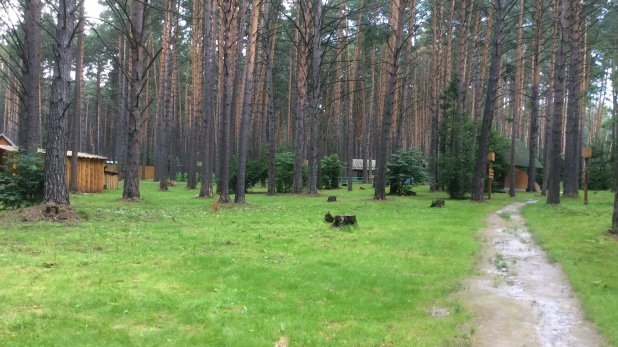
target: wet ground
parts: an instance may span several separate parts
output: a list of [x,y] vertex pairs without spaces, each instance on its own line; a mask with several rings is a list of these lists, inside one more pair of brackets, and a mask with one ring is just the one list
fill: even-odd
[[544,252],[533,241],[520,211],[524,203],[514,203],[489,216],[486,228],[481,230],[480,235],[483,245],[477,270],[477,275],[465,281],[462,296],[468,308],[474,316],[473,346],[545,346],[549,347],[574,346],[603,346],[604,343],[593,325],[584,319],[579,301],[574,295],[571,286],[558,264],[550,264]]

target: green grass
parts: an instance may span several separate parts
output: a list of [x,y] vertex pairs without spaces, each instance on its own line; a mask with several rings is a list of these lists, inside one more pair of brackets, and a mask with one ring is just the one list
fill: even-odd
[[562,199],[559,206],[547,206],[544,199],[533,205],[527,205],[524,209],[524,215],[528,220],[529,227],[538,243],[547,251],[550,260],[559,262],[562,266],[577,294],[582,300],[586,317],[595,323],[610,345],[618,346],[618,331],[615,326],[618,318],[618,241],[608,235],[613,208],[613,194],[608,192],[599,192],[589,195],[589,205],[585,206],[582,199]]
[[[470,318],[452,293],[460,288],[460,281],[471,274],[479,245],[475,236],[486,215],[514,200],[501,193],[485,204],[447,200],[445,209],[428,208],[432,199],[445,196],[425,193],[426,188],[419,188],[417,197],[391,197],[385,202],[371,201],[373,189],[349,191],[343,189],[325,192],[319,197],[248,194],[249,205],[226,207],[217,212],[210,209],[214,200],[195,199],[196,192],[178,186],[165,193],[157,192],[157,184],[141,182],[143,203],[120,203],[121,190],[100,194],[72,196],[72,204],[82,219],[78,228],[55,223],[13,223],[0,228],[0,346],[123,346],[127,345],[206,346],[271,346],[283,335],[295,346],[372,346],[387,345],[410,346],[465,345],[472,331],[461,328]],[[322,221],[325,212],[357,214],[358,228],[334,229]],[[449,311],[445,317],[432,317],[435,307]],[[326,195],[338,195],[337,203],[326,203]],[[532,196],[518,193],[518,201]]]

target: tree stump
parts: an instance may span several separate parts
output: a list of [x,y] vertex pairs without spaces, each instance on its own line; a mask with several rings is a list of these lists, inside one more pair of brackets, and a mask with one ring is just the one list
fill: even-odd
[[329,196],[327,200],[327,202],[335,202],[337,201],[337,197],[335,196]]
[[439,200],[433,200],[431,206],[429,207],[433,208],[435,207],[439,208],[443,208],[445,205],[445,201],[441,199],[437,199]]
[[363,187],[359,187],[360,190],[365,190],[365,188]]
[[341,215],[336,215],[333,224],[334,226],[339,227],[347,225],[356,225],[357,223],[356,217],[355,215],[347,214],[339,214]]
[[334,217],[329,213],[331,212],[327,212],[324,217],[324,221],[328,223],[332,223],[334,221]]

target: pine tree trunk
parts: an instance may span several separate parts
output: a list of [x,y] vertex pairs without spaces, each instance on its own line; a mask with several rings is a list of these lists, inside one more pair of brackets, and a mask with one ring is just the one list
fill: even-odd
[[402,48],[402,40],[407,0],[393,0],[392,3],[391,25],[394,26],[390,40],[390,58],[388,64],[388,79],[386,85],[382,124],[382,136],[377,156],[377,178],[375,184],[375,190],[374,199],[379,200],[386,200],[386,182],[387,176],[386,172],[391,134],[391,127],[393,119],[393,111],[397,80],[397,74],[399,66],[399,58]]
[[204,132],[202,138],[200,154],[202,154],[202,182],[200,190],[199,197],[212,197],[212,180],[214,156],[214,123],[215,119],[214,102],[214,88],[215,84],[214,77],[214,57],[210,48],[214,41],[213,38],[214,32],[212,22],[214,0],[207,0],[204,4],[203,38],[204,56],[202,61],[203,67],[203,87],[201,96],[203,101],[202,118]]
[[37,149],[41,146],[40,93],[41,73],[41,35],[40,33],[42,0],[26,0],[24,3],[24,18],[23,27],[25,39],[25,44],[27,48],[24,53],[26,57],[25,70],[22,76],[23,84],[23,99],[26,124],[20,125],[27,129],[25,137],[22,141],[24,147],[28,153],[36,153]]
[[579,176],[579,165],[580,159],[579,142],[580,134],[579,127],[581,110],[582,62],[582,52],[579,9],[579,0],[562,0],[565,1],[571,1],[571,8],[569,20],[570,24],[570,36],[571,40],[570,45],[571,50],[570,55],[568,89],[568,100],[566,126],[566,140],[565,147],[563,195],[568,198],[573,198],[578,196],[579,188],[578,180]]
[[239,134],[239,145],[236,192],[234,202],[237,203],[246,203],[245,193],[246,187],[246,173],[248,145],[248,137],[251,106],[257,100],[252,100],[251,96],[254,86],[254,73],[258,52],[257,48],[258,28],[260,9],[260,0],[253,0],[252,5],[249,32],[247,47],[247,59],[245,69],[245,78],[241,116]]
[[567,51],[569,47],[569,21],[571,9],[569,0],[563,0],[562,5],[560,18],[561,22],[560,34],[560,39],[556,56],[555,77],[554,84],[552,137],[549,176],[547,199],[548,204],[560,204],[560,175],[562,144],[562,133],[564,93],[566,62]]
[[496,9],[495,13],[496,17],[494,31],[492,53],[492,60],[489,73],[489,78],[487,86],[487,93],[481,128],[481,132],[477,154],[475,170],[475,175],[473,180],[471,200],[476,201],[484,201],[485,180],[487,175],[487,167],[490,137],[496,104],[498,99],[497,95],[501,66],[501,58],[503,47],[504,27],[506,0],[495,0]]
[[79,192],[78,181],[78,153],[80,150],[82,137],[81,136],[82,128],[86,129],[86,124],[82,124],[83,103],[82,99],[83,95],[83,66],[84,44],[84,24],[85,20],[84,13],[84,3],[80,1],[79,8],[79,16],[77,30],[77,44],[75,65],[76,63],[73,107],[72,155],[71,160],[70,187],[70,191],[74,193]]
[[48,138],[45,159],[43,203],[48,203],[62,205],[69,205],[69,199],[66,170],[66,141],[67,125],[65,121],[66,111],[69,104],[69,90],[71,78],[72,52],[71,53],[72,34],[74,30],[76,5],[74,0],[68,1],[59,0],[57,11],[56,39],[54,73],[51,89],[49,115],[47,124]]
[[529,154],[527,192],[536,192],[536,165],[539,141],[539,96],[540,74],[541,69],[540,58],[543,11],[542,0],[537,0],[535,16],[535,20],[536,28],[534,40],[534,50],[532,60],[533,69],[532,76],[532,81],[530,105],[531,110],[530,119]]
[[310,125],[309,158],[308,163],[309,167],[307,189],[307,194],[317,194],[318,188],[318,167],[319,163],[318,150],[319,108],[321,89],[320,70],[322,66],[322,47],[321,43],[322,37],[322,4],[321,0],[309,0],[312,14],[313,33],[312,34],[313,46],[312,50],[313,54],[311,61],[312,65],[311,80]]

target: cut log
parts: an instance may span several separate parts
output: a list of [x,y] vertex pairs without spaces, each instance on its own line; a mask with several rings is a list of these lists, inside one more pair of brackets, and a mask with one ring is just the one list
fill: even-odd
[[357,223],[356,217],[355,215],[347,214],[339,214],[341,215],[336,215],[333,224],[334,226],[339,227],[347,225],[356,225]]
[[329,196],[327,200],[327,202],[335,202],[337,201],[337,197],[335,196]]
[[331,212],[327,212],[324,217],[324,221],[328,223],[332,223],[334,221],[334,217],[329,213]]
[[429,207],[434,208],[432,207],[443,208],[445,205],[445,201],[441,199],[437,199],[439,200],[433,200],[431,206]]

